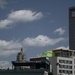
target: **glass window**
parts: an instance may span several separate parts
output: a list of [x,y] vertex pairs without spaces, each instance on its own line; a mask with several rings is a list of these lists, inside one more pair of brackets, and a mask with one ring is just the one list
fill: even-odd
[[59,60],[59,63],[70,64],[72,64],[72,61],[66,60]]
[[65,68],[65,65],[63,65],[63,68]]
[[72,74],[72,71],[67,72],[70,74]]
[[72,66],[68,66],[69,69],[72,69]]
[[62,73],[62,70],[59,70],[59,73]]
[[55,56],[60,56],[60,53],[55,53]]
[[72,61],[68,61],[68,64],[72,64]]
[[65,65],[65,68],[68,69],[68,65]]
[[68,52],[63,52],[63,55],[61,56],[66,57],[68,56]]
[[63,65],[59,65],[59,68],[63,68]]
[[67,70],[65,70],[64,73],[67,74]]
[[63,70],[63,73],[65,73],[65,70]]
[[63,60],[63,63],[65,63],[65,60]]
[[59,60],[60,63],[63,63],[63,60]]
[[65,60],[65,64],[68,64],[68,62],[69,61]]
[[74,51],[73,56],[75,56],[75,52]]

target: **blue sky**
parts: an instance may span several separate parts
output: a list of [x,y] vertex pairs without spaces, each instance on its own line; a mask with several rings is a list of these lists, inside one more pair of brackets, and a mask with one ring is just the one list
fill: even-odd
[[7,67],[9,63],[13,60],[16,60],[16,58],[15,58],[17,54],[20,50],[20,48],[23,48],[26,53],[28,60],[31,57],[36,57],[40,56],[40,54],[44,52],[52,49],[63,48],[67,49],[69,48],[68,37],[68,30],[69,20],[68,11],[69,7],[75,6],[75,0],[0,0],[0,63],[3,67],[5,66]]

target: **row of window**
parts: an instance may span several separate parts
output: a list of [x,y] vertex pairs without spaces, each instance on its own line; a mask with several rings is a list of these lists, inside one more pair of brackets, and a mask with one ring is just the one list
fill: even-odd
[[68,60],[59,60],[59,63],[70,64],[72,64],[72,61]]
[[59,73],[71,74],[72,74],[72,71],[64,70],[59,70]]
[[59,65],[59,68],[71,69],[72,69],[72,66],[66,65]]
[[72,66],[66,65],[59,65],[59,68],[70,69],[72,69]]

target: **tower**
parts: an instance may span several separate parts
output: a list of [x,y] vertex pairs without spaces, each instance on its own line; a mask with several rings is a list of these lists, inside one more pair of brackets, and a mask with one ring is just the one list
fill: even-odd
[[26,57],[25,52],[24,54],[22,47],[21,50],[18,54],[17,57],[17,61],[26,61]]
[[70,9],[69,7],[69,47],[70,49],[75,50],[75,7],[71,7]]

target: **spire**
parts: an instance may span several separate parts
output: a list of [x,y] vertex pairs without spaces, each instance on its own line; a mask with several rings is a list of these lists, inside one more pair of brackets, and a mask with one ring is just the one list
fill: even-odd
[[21,51],[23,51],[23,48],[21,48]]

